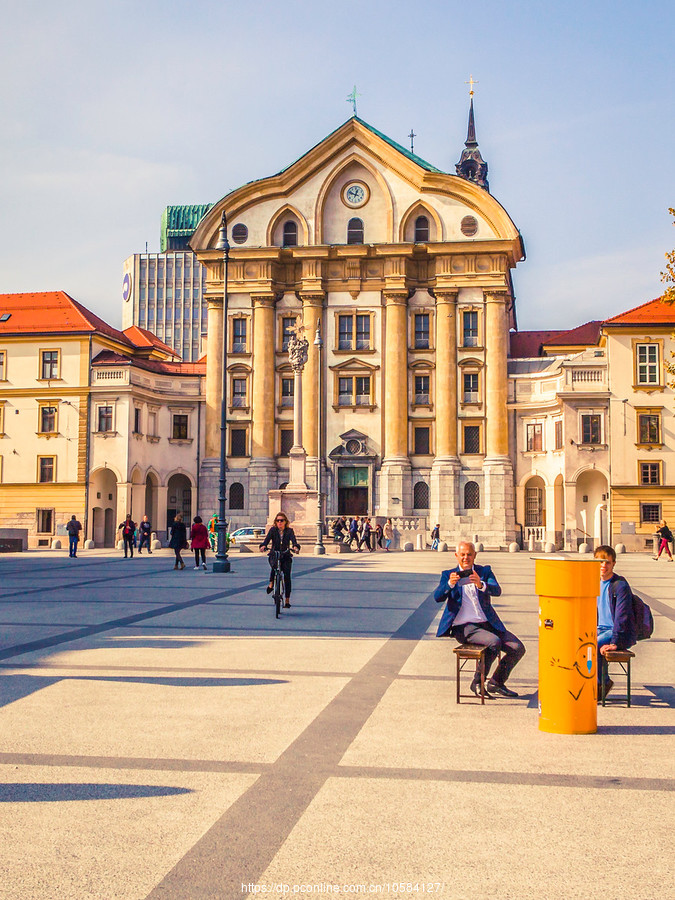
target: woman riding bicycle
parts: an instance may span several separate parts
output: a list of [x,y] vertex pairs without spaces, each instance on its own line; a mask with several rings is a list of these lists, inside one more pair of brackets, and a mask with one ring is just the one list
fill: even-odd
[[275,551],[279,551],[281,555],[280,560],[280,566],[284,577],[285,599],[284,608],[290,608],[292,554],[291,550],[300,551],[300,547],[297,541],[293,530],[285,513],[279,512],[275,518],[274,523],[268,532],[264,541],[258,548],[262,551],[266,551],[271,542],[271,549],[268,558],[272,570],[269,583],[266,590],[268,594],[272,592],[274,585]]

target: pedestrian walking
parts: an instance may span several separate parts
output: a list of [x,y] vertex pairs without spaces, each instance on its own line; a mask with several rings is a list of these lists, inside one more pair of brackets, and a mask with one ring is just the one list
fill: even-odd
[[142,549],[145,543],[147,546],[148,554],[151,555],[151,542],[150,544],[152,527],[147,515],[144,515],[142,521],[137,528],[140,536],[138,550],[139,556],[142,552]]
[[355,517],[350,520],[348,538],[344,542],[351,548],[352,543],[356,540],[358,545],[358,535],[359,521],[358,517]]
[[174,550],[175,556],[175,561],[174,570],[179,569],[184,569],[185,565],[181,555],[181,551],[188,548],[186,524],[183,521],[183,514],[178,512],[170,529],[170,537],[169,546]]
[[389,553],[393,538],[393,527],[391,518],[387,518],[385,524],[383,528],[383,534],[385,545],[385,551]]
[[431,550],[437,550],[439,545],[440,539],[440,525],[437,523],[431,533],[432,543]]
[[372,526],[369,517],[365,517],[362,524],[361,536],[357,546],[358,552],[362,552],[362,545],[365,544],[369,552],[373,552],[374,548],[371,543]]
[[657,529],[656,534],[659,541],[658,553],[653,559],[658,560],[664,549],[669,557],[669,561],[673,561],[673,556],[671,552],[669,544],[673,541],[673,535],[665,520],[661,520],[660,527]]
[[383,529],[382,524],[378,522],[375,528],[375,538],[377,546],[382,550],[383,534]]
[[209,522],[208,529],[208,533],[210,548],[213,553],[216,549],[217,531],[217,527],[219,519],[217,514],[214,514],[211,518]]
[[343,517],[339,517],[333,522],[332,529],[332,533],[334,542],[338,543],[344,539],[345,525],[345,521]]
[[76,515],[73,514],[70,521],[66,524],[66,528],[69,538],[69,558],[77,558],[77,549],[80,533],[82,529],[81,523],[77,520]]
[[126,517],[124,522],[119,525],[119,526],[124,544],[124,558],[128,557],[133,558],[134,542],[134,536],[136,528],[136,523],[133,521],[130,512]]
[[196,516],[193,520],[190,536],[192,546],[195,556],[195,563],[194,570],[200,569],[200,556],[201,558],[201,565],[204,570],[207,570],[206,557],[206,551],[209,547],[209,537],[207,529],[200,516]]

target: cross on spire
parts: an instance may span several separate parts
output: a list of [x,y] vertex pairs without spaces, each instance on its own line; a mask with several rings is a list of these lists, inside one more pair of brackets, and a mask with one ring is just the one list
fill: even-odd
[[356,85],[354,85],[353,90],[350,94],[345,100],[353,105],[353,116],[357,117],[357,96],[361,96],[361,94],[357,92]]
[[465,84],[469,84],[470,88],[469,94],[472,98],[474,94],[474,90],[473,88],[475,84],[478,84],[478,82],[474,80],[472,75],[470,75],[470,77],[469,81],[465,81]]
[[417,133],[416,135],[411,127],[411,131],[408,136],[410,139],[410,143],[411,153],[414,153],[414,139],[417,135]]

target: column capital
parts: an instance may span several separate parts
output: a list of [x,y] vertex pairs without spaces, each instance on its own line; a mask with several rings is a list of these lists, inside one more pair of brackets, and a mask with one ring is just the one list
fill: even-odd
[[485,301],[489,303],[503,303],[505,304],[511,300],[511,295],[509,291],[505,290],[490,290],[484,292]]
[[433,289],[435,290],[428,289],[428,291],[435,300],[437,305],[448,304],[452,304],[456,303],[458,297],[459,289],[455,288],[456,289]]
[[326,297],[325,292],[314,289],[310,290],[302,290],[295,292],[297,297],[301,302],[304,307],[317,307],[322,308],[325,302]]
[[408,291],[389,291],[385,290],[382,295],[386,306],[406,306],[407,304],[409,293]]
[[253,306],[269,307],[273,307],[278,295],[274,293],[270,293],[267,292],[263,293],[251,293],[251,301]]

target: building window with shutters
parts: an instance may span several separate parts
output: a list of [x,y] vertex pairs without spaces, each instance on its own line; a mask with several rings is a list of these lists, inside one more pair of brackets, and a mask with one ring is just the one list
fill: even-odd
[[59,379],[60,357],[60,352],[57,350],[45,350],[40,352],[40,380],[54,380]]
[[543,423],[528,423],[526,426],[526,444],[528,452],[541,452],[543,449]]
[[430,427],[425,425],[426,426],[413,426],[413,453],[416,455],[428,455],[431,453],[430,440]]
[[374,378],[369,374],[342,372],[337,371],[335,375],[334,392],[334,408],[374,408]]
[[290,340],[295,335],[296,317],[294,316],[283,316],[281,322],[282,322],[281,329],[281,348],[282,352],[287,352],[289,347]]
[[43,484],[46,483],[54,483],[56,480],[56,457],[52,456],[40,456],[38,459],[38,482]]
[[292,408],[294,405],[294,377],[281,377],[281,392],[280,405],[285,408]]
[[346,351],[352,350],[367,351],[372,349],[371,339],[372,329],[372,313],[342,313],[337,316],[337,350]]
[[363,222],[360,218],[354,217],[349,220],[347,228],[347,244],[364,244],[364,226]]
[[539,527],[544,525],[543,516],[543,489],[539,487],[527,487],[525,493],[525,527]]
[[184,414],[172,414],[172,440],[188,440],[188,415]]
[[464,487],[464,509],[480,509],[480,491],[478,483],[474,481],[468,481]]
[[36,511],[36,529],[39,534],[54,534],[54,509],[38,508]]
[[413,508],[419,510],[429,510],[429,487],[427,483],[422,481],[419,481],[414,484],[413,493]]
[[476,404],[480,402],[479,389],[479,372],[465,372],[462,377],[463,393],[462,392],[463,403],[468,404]]
[[229,495],[229,510],[242,510],[245,508],[244,501],[245,497],[243,484],[237,482],[230,484]]
[[424,243],[429,241],[429,221],[427,217],[422,214],[415,219],[414,240],[415,243]]
[[555,421],[555,450],[560,450],[564,448],[563,439],[563,422],[561,419]]
[[294,442],[294,433],[292,428],[281,428],[279,432],[279,457],[288,457]]
[[601,415],[597,414],[581,414],[581,445],[598,445],[602,443],[601,426]]
[[661,471],[662,461],[649,461],[647,462],[639,462],[639,484],[643,486],[656,485],[662,484]]
[[660,343],[637,343],[634,350],[635,356],[634,364],[635,368],[635,387],[649,387],[653,388],[662,386],[660,351]]
[[462,316],[462,347],[475,347],[479,346],[478,335],[478,311],[463,311]]
[[481,454],[481,426],[477,424],[463,424],[463,453],[467,455]]
[[638,437],[638,445],[652,446],[661,444],[661,409],[636,409]]
[[247,401],[247,378],[238,376],[232,378],[231,385],[231,406],[234,408],[245,408],[248,406]]
[[97,409],[97,433],[112,433],[114,429],[114,409],[112,405],[107,404],[105,405],[99,405]]
[[414,380],[413,406],[417,406],[430,407],[430,374],[416,374],[413,376]]
[[233,318],[232,323],[232,353],[247,353],[247,318]]
[[283,226],[283,236],[282,243],[284,247],[295,247],[298,243],[298,227],[296,222],[292,220],[287,220]]
[[430,317],[428,313],[416,313],[414,316],[414,349],[430,349]]
[[230,428],[230,455],[233,457],[247,457],[247,428]]
[[57,434],[57,406],[49,404],[44,404],[39,407],[39,434],[46,435]]

